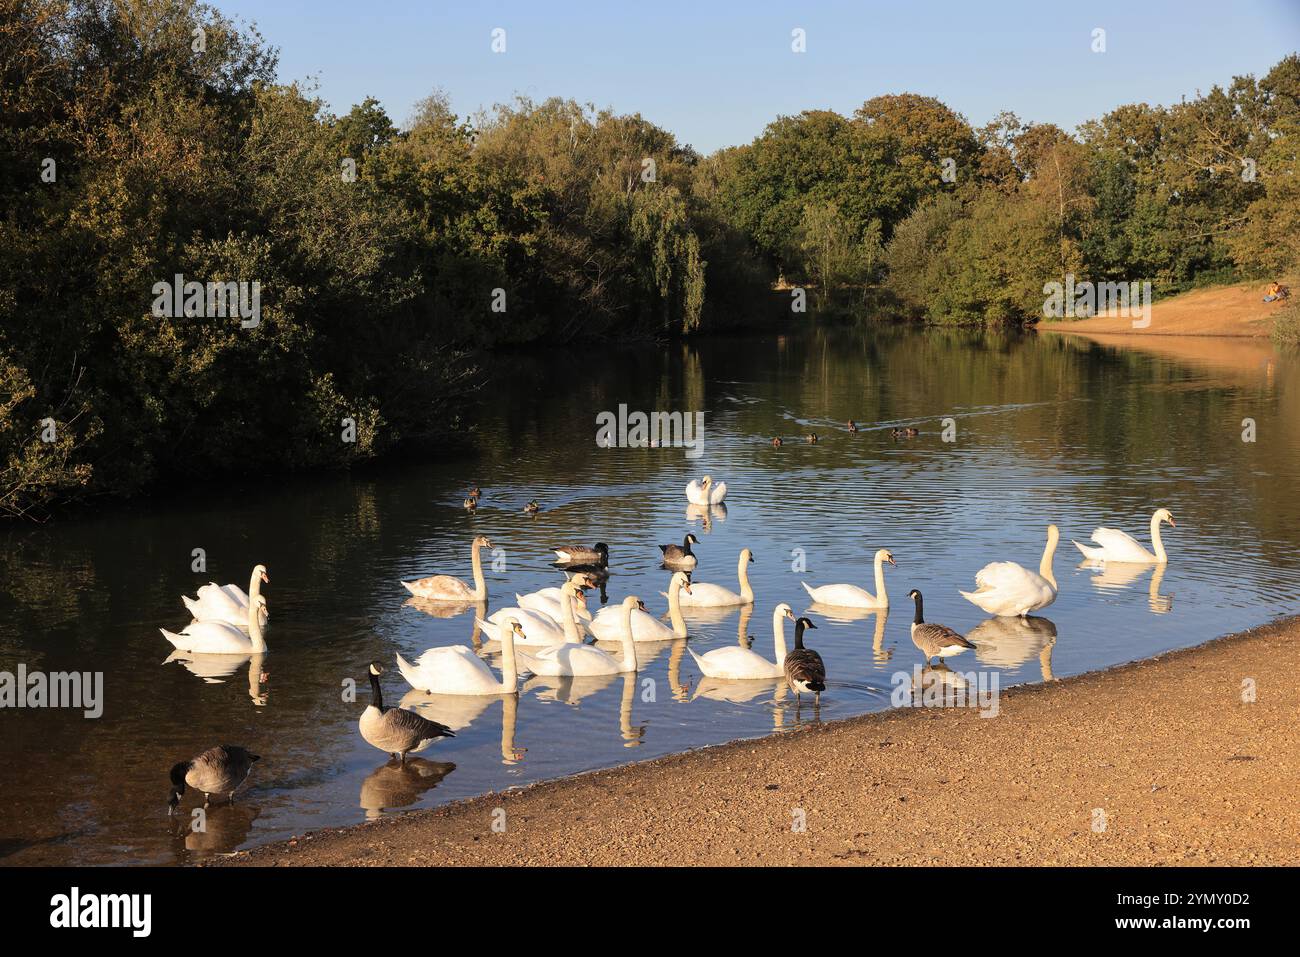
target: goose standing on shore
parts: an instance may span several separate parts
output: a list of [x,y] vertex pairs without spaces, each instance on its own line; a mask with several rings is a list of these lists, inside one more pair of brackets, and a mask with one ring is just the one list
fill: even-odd
[[[745,548],[740,551],[737,571],[740,588],[739,595],[720,585],[692,581],[690,594],[681,597],[680,602],[683,607],[723,607],[752,604],[754,600],[754,594],[748,576],[748,565],[754,561],[750,548]],[[667,593],[660,593],[667,597]]]
[[662,553],[663,564],[670,567],[691,570],[697,565],[697,558],[691,550],[691,544],[698,544],[698,540],[691,532],[684,537],[682,546],[672,544],[659,546]]
[[414,663],[407,662],[400,654],[396,654],[396,662],[401,673],[414,690],[431,694],[468,695],[489,695],[512,694],[518,689],[518,676],[514,638],[525,636],[517,620],[511,618],[501,630],[502,658],[502,677],[498,680],[487,664],[465,645],[456,645],[431,648],[419,656]]
[[912,641],[927,657],[927,665],[936,655],[942,664],[945,657],[961,653],[976,646],[954,630],[944,625],[925,622],[923,612],[923,598],[919,590],[913,589],[907,596],[915,601],[915,616],[911,628]]
[[1174,518],[1168,508],[1159,508],[1153,514],[1150,521],[1150,532],[1154,553],[1150,552],[1132,536],[1120,529],[1097,527],[1090,536],[1096,547],[1085,545],[1074,540],[1075,545],[1087,559],[1117,563],[1148,564],[1165,564],[1169,560],[1161,538],[1160,525],[1165,522],[1176,528]]
[[234,625],[224,621],[195,621],[186,626],[179,634],[160,629],[165,638],[179,650],[196,654],[245,655],[265,653],[267,649],[261,625],[266,615],[266,599],[258,593],[246,611],[245,626],[247,633]]
[[187,785],[204,794],[204,807],[208,806],[210,794],[227,794],[229,803],[233,803],[235,791],[246,779],[251,771],[252,764],[260,759],[260,755],[253,754],[240,746],[224,745],[208,749],[189,761],[175,764],[169,773],[172,787],[168,802],[168,814],[173,814],[183,795]]
[[623,621],[621,659],[601,649],[579,643],[567,643],[551,647],[532,654],[518,652],[518,660],[523,670],[542,676],[604,676],[637,671],[637,662],[632,627],[632,616],[635,610],[644,611],[644,604],[635,596],[627,596],[622,603]]
[[579,544],[562,545],[553,549],[559,563],[566,564],[588,564],[603,567],[608,566],[608,545],[602,542],[598,542],[591,546]]
[[[199,588],[196,600],[183,595],[181,599],[195,621],[223,621],[241,628],[247,628],[247,609],[260,593],[261,584],[269,582],[266,566],[259,564],[253,568],[247,594],[235,584],[220,586],[213,582]],[[260,624],[265,627],[268,613],[264,610],[260,616]]]
[[874,557],[874,565],[876,596],[858,586],[850,584],[837,584],[817,587],[813,587],[804,582],[800,582],[815,603],[843,607],[872,608],[888,608],[889,602],[884,579],[883,564],[897,565],[890,551],[886,549],[878,549]]
[[392,707],[384,708],[379,677],[383,670],[377,661],[369,665],[369,676],[372,692],[372,702],[363,712],[359,721],[360,734],[367,743],[400,759],[401,765],[405,766],[407,753],[421,751],[439,737],[452,737],[456,734],[449,728],[406,709]]
[[487,590],[482,568],[480,548],[491,548],[492,544],[486,536],[475,536],[472,542],[472,574],[474,584],[472,588],[461,580],[451,576],[441,575],[430,576],[410,582],[402,581],[403,586],[414,596],[432,601],[481,602],[487,599]]
[[721,503],[725,498],[727,491],[726,483],[722,482],[715,485],[711,476],[705,475],[702,480],[693,480],[685,486],[685,495],[691,503],[697,505],[715,505]]
[[[683,591],[689,594],[692,588],[688,574],[679,571],[673,575],[668,588],[669,608],[671,627],[667,626],[652,614],[638,609],[632,611],[632,632],[635,641],[656,641],[687,637],[688,630],[681,612],[680,598]],[[623,627],[618,607],[606,607],[599,611],[588,626],[588,630],[600,641],[616,641],[621,639]]]
[[784,669],[787,652],[784,631],[784,620],[795,618],[789,604],[781,603],[773,611],[773,626],[775,663],[769,661],[750,649],[736,645],[716,649],[700,655],[688,646],[688,650],[705,677],[724,680],[748,680],[780,678],[786,674]]
[[1037,574],[1014,562],[995,562],[987,565],[974,576],[978,588],[973,592],[960,591],[961,595],[988,613],[1003,616],[1026,616],[1029,612],[1043,608],[1053,603],[1058,595],[1058,586],[1052,571],[1053,558],[1059,539],[1059,529],[1054,524],[1047,526],[1047,541]]
[[820,703],[820,693],[825,690],[826,673],[824,664],[817,651],[804,647],[803,638],[805,629],[816,629],[815,625],[805,616],[796,620],[795,631],[795,647],[786,654],[783,664],[784,673],[790,686],[795,691],[798,702],[802,693],[814,693],[816,704]]

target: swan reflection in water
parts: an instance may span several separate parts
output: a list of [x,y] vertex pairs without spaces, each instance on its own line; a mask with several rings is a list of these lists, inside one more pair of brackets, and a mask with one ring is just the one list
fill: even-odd
[[1051,660],[1052,649],[1057,639],[1057,627],[1051,620],[1044,617],[1028,616],[1024,618],[1014,617],[991,617],[970,630],[965,637],[976,646],[976,657],[981,663],[1006,670],[1018,668],[1034,657],[1039,657],[1042,681],[1052,681]]
[[178,817],[176,837],[183,838],[185,851],[201,855],[230,855],[245,842],[260,811],[255,805],[244,803],[229,804],[223,802],[193,809],[188,819]]
[[1103,560],[1087,559],[1076,566],[1080,569],[1094,570],[1098,573],[1091,576],[1093,586],[1104,591],[1121,591],[1129,589],[1144,575],[1149,572],[1151,576],[1148,586],[1148,606],[1153,614],[1167,614],[1172,608],[1174,595],[1160,595],[1160,588],[1167,568],[1166,564],[1145,564],[1108,562]]
[[519,701],[517,693],[494,695],[467,695],[433,694],[411,689],[401,698],[400,706],[444,725],[457,732],[468,727],[498,701],[502,703],[501,732],[501,752],[503,765],[513,765],[522,761],[527,749],[515,746],[515,738]]
[[367,820],[381,817],[385,811],[406,807],[416,803],[426,791],[436,787],[457,766],[453,763],[432,761],[421,757],[408,757],[404,766],[392,759],[369,774],[362,783],[359,799],[360,807],[365,810]]
[[700,522],[703,531],[707,533],[712,530],[712,521],[725,522],[727,517],[727,507],[725,503],[720,503],[709,506],[688,504],[685,510],[685,515],[689,522]]
[[268,695],[263,687],[270,679],[264,668],[265,654],[238,655],[220,654],[200,654],[178,650],[173,651],[162,664],[178,663],[192,674],[210,684],[223,683],[247,664],[247,672],[249,696],[255,706],[265,706],[268,702]]
[[476,618],[487,618],[487,600],[477,602],[473,601],[434,601],[424,598],[413,596],[402,603],[432,617],[443,619],[453,618],[474,608]]

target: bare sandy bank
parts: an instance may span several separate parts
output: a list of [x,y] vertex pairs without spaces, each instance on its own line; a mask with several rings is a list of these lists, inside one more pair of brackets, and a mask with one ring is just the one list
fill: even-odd
[[1207,336],[1268,337],[1271,333],[1273,316],[1282,303],[1262,303],[1267,283],[1251,282],[1195,290],[1152,304],[1150,325],[1134,329],[1132,317],[1101,317],[1071,321],[1042,321],[1035,327],[1041,331],[1092,334],[1119,334],[1137,336]]
[[[1293,674],[1299,661],[1300,617],[1119,668],[1002,693],[1000,716],[985,719],[969,709],[900,709],[603,771],[265,846],[214,864],[337,865],[1054,864],[1293,864],[1300,860],[1300,811],[1290,787],[1300,769]],[[1256,701],[1243,701],[1245,679],[1255,682]],[[505,833],[494,829],[504,809]],[[807,829],[792,827],[801,812]]]

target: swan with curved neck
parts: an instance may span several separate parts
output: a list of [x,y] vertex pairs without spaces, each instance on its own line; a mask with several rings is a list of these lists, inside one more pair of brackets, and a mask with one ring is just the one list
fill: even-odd
[[719,585],[693,581],[690,594],[680,598],[680,604],[684,607],[720,607],[754,603],[754,593],[748,576],[748,567],[754,560],[751,549],[745,548],[740,551],[737,571],[740,588],[739,594]]
[[516,643],[531,645],[548,645],[581,641],[582,637],[576,622],[574,610],[574,601],[580,602],[585,608],[585,601],[578,580],[570,580],[560,588],[560,618],[558,622],[546,613],[522,607],[511,607],[500,610],[478,624],[490,638],[500,641],[509,621],[515,618],[525,629],[527,636]]
[[267,647],[260,622],[266,608],[266,599],[259,594],[248,607],[245,621],[247,633],[225,621],[200,621],[192,622],[178,634],[160,629],[165,638],[180,650],[198,654],[228,654],[247,655],[267,652]]
[[1058,594],[1058,586],[1052,570],[1053,557],[1059,540],[1059,529],[1054,524],[1047,526],[1047,540],[1037,574],[1014,562],[995,562],[987,565],[975,575],[977,589],[973,592],[959,592],[962,596],[990,614],[1004,616],[1025,616],[1030,612],[1053,604]]
[[1159,508],[1152,515],[1149,527],[1154,553],[1148,550],[1133,537],[1119,529],[1100,527],[1093,531],[1091,539],[1096,545],[1090,546],[1074,541],[1075,545],[1088,560],[1141,564],[1165,564],[1169,560],[1161,536],[1161,525],[1166,522],[1176,528],[1176,523],[1172,514],[1167,508]]
[[891,551],[881,548],[874,555],[874,567],[876,594],[874,595],[862,588],[851,584],[835,584],[814,588],[805,583],[801,583],[815,603],[844,607],[869,608],[888,608],[889,604],[883,569],[884,564],[897,565]]
[[[241,628],[246,628],[248,606],[256,603],[256,599],[261,593],[261,585],[269,582],[266,566],[258,564],[252,570],[247,594],[235,584],[219,586],[213,581],[198,589],[196,600],[182,595],[182,600],[195,621],[223,621]],[[265,627],[268,615],[263,611],[260,615],[260,624]]]
[[480,550],[485,547],[490,549],[493,545],[486,536],[476,536],[471,543],[471,555],[473,587],[452,576],[439,575],[430,576],[413,581],[401,581],[402,585],[414,596],[431,601],[448,601],[469,602],[484,601],[487,597],[487,590],[481,562]]
[[775,664],[749,649],[738,645],[715,649],[701,656],[688,646],[689,651],[703,675],[710,678],[729,680],[746,680],[779,678],[785,676],[784,665],[787,654],[784,632],[784,619],[795,619],[792,609],[788,604],[780,603],[774,610],[772,619],[774,640]]
[[725,498],[727,491],[726,482],[715,483],[711,476],[705,475],[702,480],[692,480],[685,488],[686,497],[691,504],[706,506],[721,503]]
[[523,670],[546,676],[603,676],[636,671],[638,667],[634,643],[632,617],[635,610],[645,608],[637,596],[627,596],[621,604],[623,616],[622,649],[621,657],[617,657],[603,650],[583,644],[564,643],[533,654],[517,653]]
[[493,695],[515,693],[518,685],[518,670],[516,658],[515,637],[525,637],[523,628],[517,620],[509,618],[501,630],[502,655],[501,678],[497,679],[487,664],[465,645],[455,645],[429,649],[412,663],[397,654],[396,661],[400,672],[414,690],[435,694],[468,695]]
[[[680,596],[682,591],[690,594],[692,586],[686,573],[680,571],[673,574],[667,591],[671,628],[649,613],[638,609],[632,612],[632,632],[635,641],[659,641],[688,636],[688,632],[685,620],[681,612]],[[587,628],[599,640],[610,641],[621,640],[623,628],[619,608],[607,607],[598,612]]]

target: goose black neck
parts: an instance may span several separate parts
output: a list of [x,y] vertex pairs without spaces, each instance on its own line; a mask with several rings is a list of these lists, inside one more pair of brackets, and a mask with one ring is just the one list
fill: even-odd
[[923,612],[923,600],[921,594],[917,592],[915,599],[915,611],[914,624],[920,625],[924,623]]
[[378,674],[370,672],[369,676],[372,692],[373,703],[375,707],[382,711],[383,709],[382,692]]
[[683,543],[682,548],[684,554],[691,554],[691,549],[690,536],[689,534],[683,538]]
[[800,650],[804,649],[803,640],[803,635],[805,630],[805,626],[802,620],[797,620],[794,635],[794,644],[795,648]]

